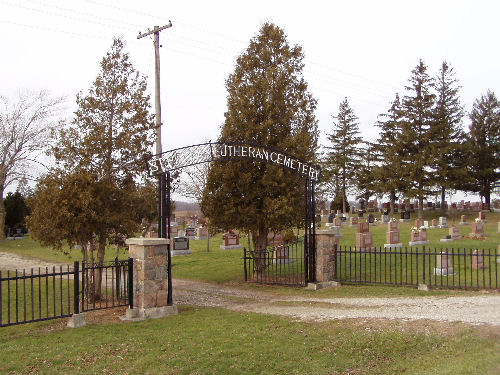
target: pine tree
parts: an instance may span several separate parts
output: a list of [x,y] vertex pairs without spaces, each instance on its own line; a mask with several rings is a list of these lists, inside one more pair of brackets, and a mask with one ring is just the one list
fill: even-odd
[[463,108],[460,102],[459,93],[460,88],[453,69],[448,63],[443,61],[439,74],[436,78],[436,86],[437,98],[434,110],[435,116],[434,122],[430,130],[430,145],[433,152],[432,157],[434,161],[433,170],[434,183],[439,186],[441,195],[441,206],[444,210],[445,197],[446,189],[456,189],[467,177],[465,165],[465,159],[463,156],[462,143],[464,135],[461,125],[464,112]]
[[380,128],[379,137],[373,146],[374,162],[373,173],[374,189],[377,193],[384,194],[389,194],[390,202],[390,211],[394,214],[394,205],[398,192],[405,190],[404,184],[401,177],[404,172],[402,168],[402,157],[403,153],[402,142],[402,120],[403,116],[401,107],[401,103],[398,93],[396,97],[387,113],[379,115],[380,119],[375,125]]
[[354,187],[356,180],[356,171],[360,164],[360,146],[362,139],[359,135],[359,128],[358,119],[353,110],[349,105],[347,98],[340,104],[338,114],[333,122],[334,125],[332,134],[327,135],[330,145],[326,147],[327,151],[326,158],[324,164],[325,168],[324,175],[325,180],[331,180],[333,176],[338,176],[340,192],[334,194],[344,197],[342,208],[343,212],[346,212],[347,206],[347,200],[346,198],[348,191]]
[[467,136],[467,144],[469,149],[468,156],[468,166],[469,172],[473,181],[467,189],[472,191],[479,192],[481,196],[485,198],[485,203],[490,204],[491,192],[495,184],[500,178],[500,103],[493,92],[489,91],[484,95],[475,101],[469,117],[471,122],[469,128],[469,132]]
[[357,197],[363,199],[368,202],[370,198],[376,193],[374,181],[375,179],[375,164],[376,160],[374,150],[375,149],[374,144],[365,141],[364,146],[366,146],[362,149],[359,167],[356,171],[356,181],[358,193],[359,193]]
[[[97,262],[103,263],[106,245],[121,238],[133,235],[138,229],[136,210],[131,203],[135,200],[136,180],[139,174],[145,170],[144,155],[151,149],[154,130],[153,117],[150,113],[149,95],[146,94],[147,85],[146,78],[140,75],[133,67],[120,39],[114,39],[110,50],[102,60],[100,65],[101,69],[87,95],[79,93],[76,99],[77,107],[71,127],[61,131],[59,141],[52,150],[56,160],[56,166],[47,177],[47,183],[41,183],[35,195],[35,200],[46,195],[61,199],[38,204],[39,209],[31,222],[39,240],[60,248],[62,240],[69,242],[82,241],[82,245],[90,244],[97,247]],[[71,229],[65,228],[50,234],[43,230],[43,222],[35,218],[43,218],[44,210],[64,209],[68,217],[68,222],[78,222],[92,217],[94,205],[68,205],[65,196],[52,191],[55,184],[67,184],[69,193],[74,190],[76,195],[86,195],[75,186],[80,182],[84,185],[91,185],[92,200],[101,205],[99,213],[102,217],[79,224],[83,229],[80,234],[74,234]],[[95,283],[97,300],[100,296],[100,278]],[[90,212],[79,212],[80,208]]]
[[[120,199],[127,200],[128,190],[124,188],[133,184],[133,178],[145,169],[143,157],[152,145],[153,129],[153,118],[149,111],[150,107],[150,97],[146,94],[147,86],[146,78],[138,73],[132,66],[128,54],[124,52],[124,45],[121,39],[115,38],[110,50],[100,63],[101,69],[87,95],[78,94],[76,100],[78,108],[71,127],[61,132],[59,144],[53,149],[58,166],[66,171],[84,172],[95,176],[97,180],[117,189],[124,189]],[[124,228],[122,224],[128,217],[133,217],[134,213],[120,210],[128,205],[113,201],[109,198],[109,206],[117,208],[106,218],[108,224],[95,229],[98,240],[98,261],[103,262],[106,244],[109,238],[119,233],[130,235],[131,228]]]
[[[226,113],[219,140],[223,142],[245,142],[278,148],[309,161],[314,161],[318,138],[317,123],[314,114],[316,101],[307,90],[307,84],[302,75],[304,53],[299,46],[290,47],[283,30],[271,23],[265,23],[256,37],[252,38],[246,51],[237,58],[235,70],[225,82],[228,92]],[[256,255],[265,250],[269,230],[278,231],[298,225],[302,222],[304,209],[304,181],[294,174],[274,166],[257,162],[241,161],[232,161],[221,163],[212,163],[201,203],[201,209],[213,228],[235,229],[251,233]],[[263,265],[259,264],[255,272],[263,272]]]
[[405,185],[405,194],[409,197],[417,197],[419,205],[419,218],[423,218],[423,200],[426,195],[430,193],[431,180],[430,169],[434,164],[432,159],[431,136],[431,129],[434,119],[433,108],[434,110],[435,94],[431,92],[434,87],[434,80],[427,74],[427,67],[421,59],[419,63],[412,71],[412,75],[409,79],[409,85],[405,87],[407,93],[404,97],[402,103],[402,111],[403,115],[401,140],[402,166],[401,164],[402,179]]

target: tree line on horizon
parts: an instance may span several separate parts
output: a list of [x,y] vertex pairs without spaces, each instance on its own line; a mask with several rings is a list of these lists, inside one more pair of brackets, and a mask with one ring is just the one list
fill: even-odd
[[426,64],[421,59],[412,71],[402,97],[397,93],[387,112],[380,114],[376,126],[379,130],[378,138],[373,142],[364,141],[360,135],[358,120],[346,97],[340,104],[338,114],[334,116],[332,133],[328,135],[329,144],[325,148],[326,152],[320,158],[324,173],[323,193],[334,192],[332,206],[346,212],[347,193],[357,193],[357,197],[367,201],[374,196],[389,196],[391,213],[397,197],[416,198],[419,203],[419,216],[423,218],[423,200],[438,196],[443,207],[446,200],[446,192],[459,190],[478,193],[485,203],[491,204],[491,195],[500,176],[500,103],[493,92],[489,91],[474,102],[467,129],[463,128],[465,113],[459,94],[461,87],[450,64],[444,61],[436,77],[430,77]]

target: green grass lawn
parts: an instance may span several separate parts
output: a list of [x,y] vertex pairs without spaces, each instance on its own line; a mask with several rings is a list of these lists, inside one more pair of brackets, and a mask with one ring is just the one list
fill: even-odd
[[62,329],[61,323],[37,323],[27,326],[0,328],[0,373],[11,374],[98,374],[353,374],[498,374],[500,362],[500,343],[498,333],[459,324],[416,322],[359,321],[349,320],[315,323],[297,322],[287,318],[249,313],[240,313],[217,309],[183,306],[177,316],[134,323],[90,325],[79,329]]

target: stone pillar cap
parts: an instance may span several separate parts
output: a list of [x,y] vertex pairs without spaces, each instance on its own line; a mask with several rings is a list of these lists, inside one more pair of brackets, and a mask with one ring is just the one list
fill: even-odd
[[147,246],[147,245],[151,246],[160,245],[165,245],[169,243],[169,240],[165,238],[148,238],[140,237],[138,238],[130,238],[126,239],[125,243],[128,245],[143,245]]
[[323,230],[316,230],[315,234],[318,235],[318,234],[325,235],[336,235],[339,233],[335,230],[331,229],[327,229]]

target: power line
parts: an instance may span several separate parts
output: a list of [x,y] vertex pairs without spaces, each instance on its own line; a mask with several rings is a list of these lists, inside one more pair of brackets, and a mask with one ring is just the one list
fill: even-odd
[[76,20],[82,22],[86,22],[99,25],[101,26],[113,28],[122,29],[130,31],[136,31],[134,30],[129,28],[118,26],[106,24],[99,22],[66,15],[56,13],[39,9],[32,8],[23,6],[23,5],[9,3],[4,1],[0,2],[0,3],[6,5],[23,9],[41,13],[58,17],[61,17],[69,19]]
[[54,32],[71,35],[83,37],[99,39],[109,39],[109,38],[101,36],[95,35],[85,34],[67,31],[65,30],[61,30],[49,28],[41,26],[23,24],[5,20],[0,19],[0,23],[10,24],[12,25],[31,28],[33,29],[37,29],[47,31]]
[[86,16],[113,22],[141,28],[144,25],[139,25],[126,22],[107,17],[99,16],[91,13],[83,12],[76,10],[62,7],[50,4],[45,3],[40,1],[30,0],[25,0],[27,1],[34,4],[40,5],[46,7],[52,8],[65,11],[67,12],[74,13]]
[[[185,43],[171,39],[171,41],[218,54],[222,53],[206,47],[207,46],[212,47],[228,53],[224,54],[235,58],[239,52],[212,43],[208,43],[181,35],[175,33],[171,33],[170,38],[176,38],[188,40],[196,45]],[[385,97],[390,94],[373,88],[366,85],[362,85],[351,82],[347,82],[318,72],[310,72],[314,75],[325,78],[333,82],[324,82],[342,85],[346,87],[372,94]],[[136,31],[129,28],[106,24],[94,21],[36,9],[25,7],[20,5],[3,2],[5,4],[22,8],[55,16],[78,20],[81,22],[87,22],[100,25],[105,27],[122,29],[130,31]],[[31,0],[27,0],[29,2],[70,12],[118,23],[140,27],[142,26],[106,17],[99,16],[89,13],[76,11],[71,9],[50,5],[39,1]],[[309,62],[309,64],[333,71],[379,85],[383,85],[387,87],[397,88],[397,86],[383,82],[371,79],[322,64],[314,62]],[[84,0],[87,2],[101,6],[149,17],[159,18],[150,14],[129,9],[101,3],[91,0]],[[177,21],[183,25],[200,31],[230,39],[243,43],[243,41],[218,33]],[[197,46],[196,44],[203,44],[203,46]]]
[[[152,15],[147,13],[108,4],[104,4],[100,2],[92,0],[85,0],[86,2],[94,4],[100,6],[118,10],[143,16],[152,18],[157,19],[167,20],[167,18],[161,17],[157,15]],[[220,37],[240,43],[244,45],[248,42],[243,41],[227,35],[219,33],[196,26],[191,25],[182,22],[177,19],[174,19],[174,22],[186,27],[190,28],[210,34],[216,36]]]

